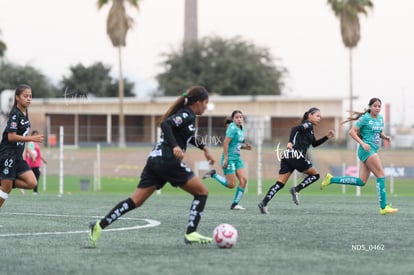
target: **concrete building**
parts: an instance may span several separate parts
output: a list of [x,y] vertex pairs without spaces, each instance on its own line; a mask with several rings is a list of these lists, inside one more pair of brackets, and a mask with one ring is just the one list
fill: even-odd
[[[342,98],[295,98],[280,96],[236,96],[226,97],[214,95],[210,97],[209,109],[197,119],[198,135],[208,138],[224,136],[224,119],[231,115],[232,111],[237,109],[243,112],[246,119],[247,139],[254,143],[260,139],[266,142],[273,142],[277,140],[286,140],[292,126],[299,122],[304,112],[313,106],[321,109],[323,120],[314,132],[318,136],[324,135],[330,128],[335,130],[339,139],[344,139],[344,132],[341,126],[342,116]],[[72,97],[74,98],[50,99],[33,99],[29,111],[33,129],[37,129],[47,134],[47,141],[53,146],[58,140],[60,126],[64,126],[64,145],[81,146],[85,144],[96,143],[115,145],[118,141],[118,124],[119,100],[115,98],[100,98]],[[125,98],[124,103],[126,138],[126,143],[155,143],[159,134],[157,120],[168,108],[176,98],[172,97],[161,97],[152,99]]]

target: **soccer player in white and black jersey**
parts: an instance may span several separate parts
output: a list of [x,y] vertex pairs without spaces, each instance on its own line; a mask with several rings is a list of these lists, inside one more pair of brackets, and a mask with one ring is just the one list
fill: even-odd
[[2,136],[2,140],[0,146],[0,208],[11,193],[12,188],[33,189],[37,184],[36,176],[23,158],[23,153],[26,142],[43,142],[43,135],[28,135],[30,128],[30,123],[28,113],[28,106],[30,105],[32,97],[32,91],[30,86],[23,84],[17,87],[15,91],[15,97],[14,104],[9,114],[6,126]]
[[299,204],[298,193],[303,189],[307,187],[319,179],[320,175],[318,171],[313,167],[309,159],[307,159],[307,151],[311,145],[314,147],[318,146],[325,142],[330,138],[334,137],[334,131],[330,129],[327,135],[317,140],[314,135],[314,126],[318,125],[321,119],[321,111],[317,108],[313,107],[304,113],[302,120],[300,124],[292,128],[286,150],[282,153],[278,181],[270,188],[265,196],[258,206],[262,214],[268,214],[267,206],[268,202],[272,199],[274,195],[284,187],[291,174],[296,170],[308,175],[300,184],[290,189],[290,193],[292,196],[293,202],[297,205]]
[[206,203],[208,192],[207,188],[186,164],[182,161],[187,147],[187,142],[195,146],[204,151],[205,158],[213,165],[215,161],[208,148],[202,144],[196,143],[195,132],[196,132],[195,123],[196,116],[203,114],[207,107],[209,96],[207,91],[204,87],[198,86],[193,86],[180,96],[164,115],[160,119],[160,125],[162,132],[160,142],[155,145],[148,157],[147,162],[142,172],[140,180],[134,193],[128,198],[118,203],[105,217],[98,221],[90,222],[90,243],[94,248],[102,230],[114,222],[121,216],[129,211],[139,207],[158,189],[160,189],[168,182],[175,187],[179,187],[194,196],[191,206],[189,220],[184,238],[185,243],[211,243],[212,238],[201,235],[196,231]]

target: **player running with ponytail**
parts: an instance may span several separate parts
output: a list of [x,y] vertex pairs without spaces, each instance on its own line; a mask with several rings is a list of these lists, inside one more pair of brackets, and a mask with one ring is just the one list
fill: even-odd
[[313,167],[309,159],[306,158],[307,151],[310,146],[316,147],[324,143],[330,138],[334,137],[334,130],[329,130],[328,134],[320,139],[316,140],[314,134],[314,126],[318,125],[321,119],[321,111],[317,108],[312,108],[303,114],[303,118],[300,124],[292,128],[287,146],[287,148],[283,154],[280,165],[279,176],[277,181],[268,191],[264,198],[258,205],[259,209],[262,214],[268,214],[267,204],[273,197],[279,191],[284,187],[291,174],[296,170],[308,175],[300,184],[290,189],[290,193],[292,196],[293,202],[297,205],[299,204],[298,193],[303,189],[307,187],[319,179],[320,175],[318,171]]
[[130,197],[118,203],[105,217],[98,221],[90,222],[90,243],[94,248],[102,230],[113,223],[121,216],[134,209],[140,207],[157,189],[161,189],[168,181],[173,187],[179,187],[194,196],[190,209],[190,214],[186,233],[184,236],[185,243],[211,243],[212,238],[201,235],[196,231],[202,215],[207,200],[208,190],[198,177],[196,177],[191,169],[182,161],[187,147],[187,141],[202,150],[207,160],[211,163],[215,162],[208,148],[202,144],[198,144],[195,139],[195,120],[197,115],[203,114],[206,109],[209,98],[207,90],[203,87],[197,86],[192,86],[183,95],[178,98],[164,115],[160,119],[160,126],[162,130],[161,138],[159,143],[157,143],[149,155],[136,190]]
[[371,172],[377,177],[376,186],[380,208],[380,215],[392,214],[398,212],[398,209],[394,208],[387,204],[385,182],[385,173],[381,161],[377,152],[381,144],[381,138],[390,142],[390,137],[383,134],[384,122],[382,115],[380,114],[382,102],[379,98],[372,98],[369,102],[369,109],[364,112],[353,112],[349,118],[344,123],[349,121],[358,120],[352,127],[349,132],[349,135],[359,144],[358,151],[358,157],[360,160],[359,177],[343,176],[345,177],[334,177],[328,173],[322,183],[320,188],[322,189],[331,184],[343,184],[357,186],[365,186]]

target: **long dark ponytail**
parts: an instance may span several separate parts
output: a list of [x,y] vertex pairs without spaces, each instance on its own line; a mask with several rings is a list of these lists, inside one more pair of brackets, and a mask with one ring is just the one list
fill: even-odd
[[309,119],[309,115],[312,114],[316,113],[314,112],[318,112],[321,110],[315,107],[313,107],[311,108],[303,114],[303,116],[301,122],[302,123],[307,120]]
[[207,91],[204,87],[200,86],[193,86],[189,88],[189,89],[176,99],[176,100],[170,107],[164,115],[159,118],[158,122],[159,124],[180,109],[187,105],[190,106],[194,104],[194,103],[198,101],[202,101],[208,98],[209,96]]
[[[350,111],[351,115],[345,120],[341,123],[343,124],[348,122],[357,120],[363,115],[366,113],[370,113],[371,112],[370,108],[369,108],[362,112],[352,111]],[[382,101],[378,98],[374,98],[376,97],[372,98],[371,98],[368,105],[370,107],[376,102],[379,101],[382,105]]]

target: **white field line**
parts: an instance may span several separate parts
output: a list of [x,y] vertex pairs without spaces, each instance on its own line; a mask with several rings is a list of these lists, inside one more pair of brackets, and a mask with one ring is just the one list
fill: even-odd
[[[8,237],[31,236],[54,235],[77,234],[90,233],[90,230],[76,230],[74,231],[62,231],[40,232],[34,232],[16,233],[0,234],[0,237]],[[159,226],[161,223],[160,221],[149,219],[127,218],[122,218],[122,217],[118,219],[129,220],[144,221],[148,223],[144,225],[138,225],[129,227],[125,227],[105,229],[105,232],[108,232],[134,230],[151,227]],[[1,215],[10,215],[33,216],[46,217],[69,218],[101,218],[96,216],[88,216],[68,215],[41,213],[8,213],[2,212]],[[4,226],[0,224],[0,228],[4,228]]]

